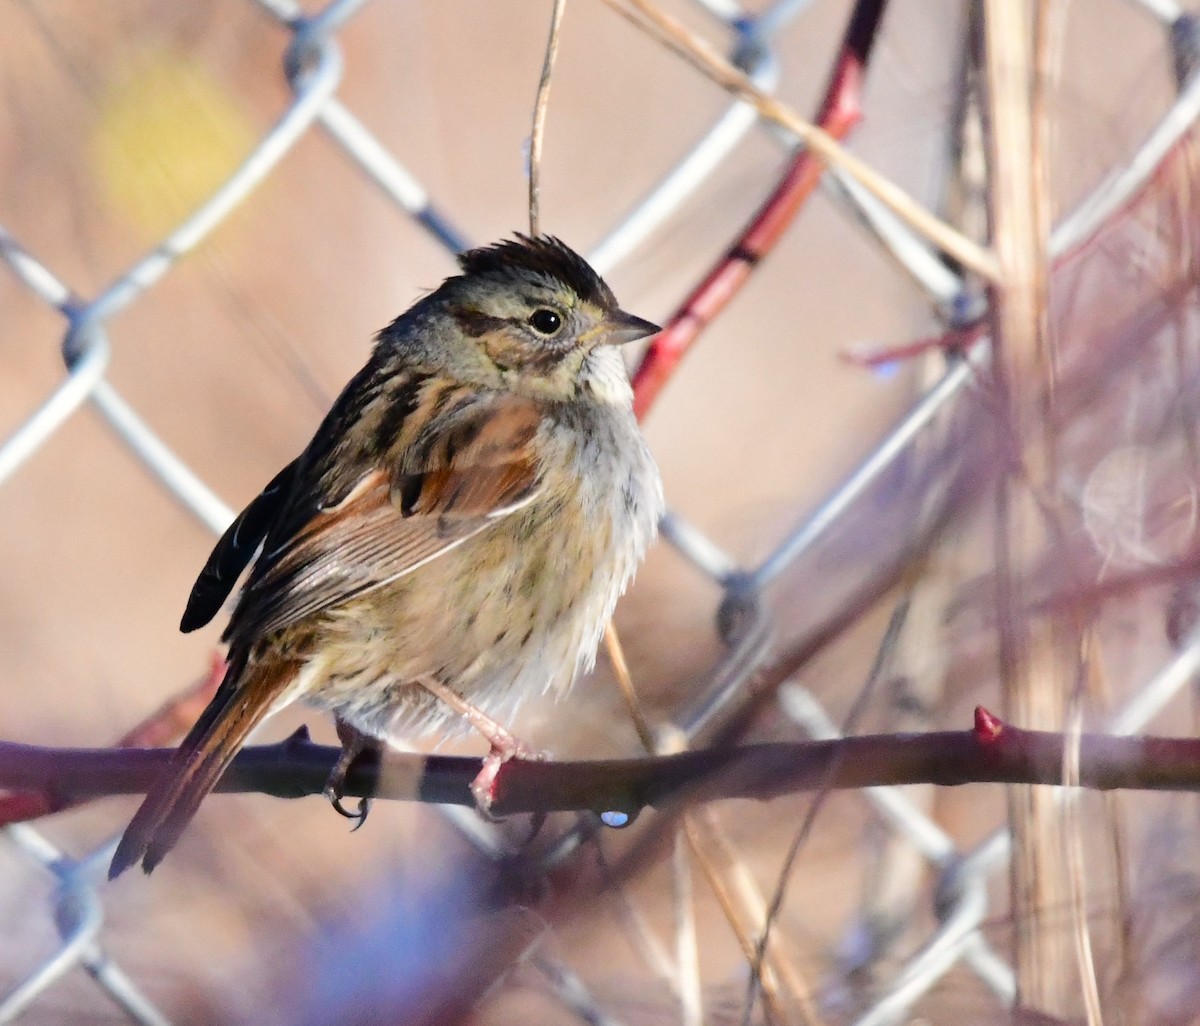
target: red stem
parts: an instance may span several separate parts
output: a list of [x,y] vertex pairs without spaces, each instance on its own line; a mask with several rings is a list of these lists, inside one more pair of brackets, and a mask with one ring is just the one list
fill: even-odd
[[[808,151],[801,149],[791,159],[778,185],[734,244],[700,284],[691,293],[649,347],[633,377],[634,409],[640,420],[644,416],[703,329],[723,310],[744,284],[760,261],[774,248],[820,180],[825,166]],[[861,98],[863,78],[871,45],[885,5],[882,0],[860,3],[852,17],[815,123],[836,140],[844,139],[862,118]]]
[[[218,653],[214,653],[206,676],[167,702],[117,741],[113,748],[154,748],[170,742],[184,733],[199,716],[214,694],[224,675],[226,660]],[[0,827],[41,817],[70,807],[85,799],[60,795],[52,785],[45,791],[34,792],[24,791],[0,795]]]

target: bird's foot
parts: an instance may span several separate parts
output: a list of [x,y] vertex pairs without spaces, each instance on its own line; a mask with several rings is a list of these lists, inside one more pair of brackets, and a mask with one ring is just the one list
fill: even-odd
[[496,789],[501,768],[508,762],[514,759],[529,761],[541,761],[546,758],[546,754],[530,747],[493,722],[496,732],[486,736],[491,747],[470,787],[480,813],[489,820],[494,819],[490,810],[496,796]]
[[342,803],[346,778],[352,765],[359,756],[368,752],[378,752],[383,746],[377,739],[365,734],[339,718],[336,722],[337,732],[342,744],[342,751],[326,782],[323,793],[335,811],[344,817],[356,821],[352,831],[358,830],[365,822],[371,806],[371,798],[359,797],[356,811],[350,811]]
[[515,758],[528,761],[540,761],[545,759],[545,754],[523,743],[504,727],[455,691],[433,677],[420,678],[417,683],[445,705],[464,717],[472,727],[488,741],[490,749],[479,772],[470,786],[479,812],[488,820],[495,821],[490,809],[496,797],[496,787],[500,771],[504,764]]

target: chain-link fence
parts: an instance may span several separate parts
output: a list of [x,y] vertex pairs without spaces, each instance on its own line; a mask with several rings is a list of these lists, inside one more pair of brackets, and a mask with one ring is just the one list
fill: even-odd
[[[48,222],[47,237],[72,238],[52,227],[60,190],[84,190],[82,182],[47,179],[29,194],[43,208],[27,216],[29,198],[12,189],[23,230],[3,230],[0,254],[23,294],[6,319],[24,333],[10,348],[16,372],[3,392],[9,436],[0,444],[0,504],[9,503],[8,531],[44,531],[48,540],[12,544],[71,550],[77,529],[85,543],[106,544],[104,523],[120,500],[98,500],[89,491],[112,485],[87,448],[87,468],[62,456],[85,433],[118,440],[100,442],[100,459],[143,465],[161,495],[214,535],[233,516],[219,494],[252,495],[256,477],[304,433],[293,431],[307,416],[287,395],[315,392],[314,411],[361,348],[343,360],[303,353],[239,278],[250,252],[254,261],[288,264],[289,289],[324,292],[321,276],[342,259],[358,265],[356,226],[346,224],[338,191],[372,195],[356,199],[355,217],[382,218],[381,196],[449,252],[464,248],[469,238],[458,225],[489,223],[480,213],[495,201],[464,171],[438,176],[439,159],[467,146],[476,160],[490,153],[489,90],[510,103],[507,82],[497,70],[517,50],[532,68],[539,61],[543,26],[536,39],[521,31],[541,25],[547,11],[507,11],[513,33],[482,54],[482,36],[496,16],[457,6],[423,14],[345,0],[306,10],[283,0],[257,0],[241,51],[235,35],[245,14],[191,14],[166,33],[258,117],[270,88],[238,77],[273,46],[290,95],[265,129],[251,127],[251,151],[179,224],[116,275],[97,272],[102,261],[58,260],[39,245],[38,218]],[[678,422],[652,438],[667,476],[672,512],[663,525],[664,541],[683,559],[659,553],[634,597],[639,621],[626,624],[635,676],[647,688],[647,706],[665,746],[732,738],[754,723],[753,731],[824,738],[881,721],[895,729],[929,727],[939,709],[951,716],[979,692],[954,676],[973,655],[953,657],[991,634],[961,624],[977,613],[968,522],[985,479],[977,422],[987,403],[988,340],[979,328],[987,301],[980,283],[943,258],[861,184],[841,170],[827,173],[811,214],[818,228],[783,244],[777,259],[791,276],[821,260],[822,239],[850,237],[849,250],[834,250],[847,269],[869,262],[873,270],[829,300],[839,313],[820,324],[832,337],[942,324],[945,336],[919,358],[932,369],[911,406],[794,527],[780,511],[818,493],[834,466],[846,464],[858,443],[840,433],[869,434],[889,419],[909,383],[879,371],[843,371],[867,382],[857,394],[875,413],[856,425],[824,428],[812,384],[786,378],[813,372],[778,355],[803,344],[812,314],[788,293],[790,276],[761,286],[784,292],[770,326],[755,325],[754,304],[764,302],[752,279],[749,299],[731,309],[740,348],[723,346],[706,378],[680,371]],[[91,1005],[76,972],[81,968],[131,1021],[436,1021],[487,996],[481,1014],[500,1022],[531,1013],[514,1003],[513,990],[537,991],[536,1016],[528,1021],[737,1021],[746,998],[744,979],[727,971],[760,933],[774,878],[799,817],[733,809],[721,822],[704,812],[676,836],[673,852],[612,890],[599,911],[562,882],[582,861],[598,873],[617,856],[612,849],[636,844],[637,829],[613,835],[589,817],[552,823],[530,854],[512,828],[449,808],[443,814],[479,858],[458,847],[464,866],[509,865],[519,850],[524,874],[536,868],[557,881],[557,908],[523,897],[546,923],[501,922],[518,973],[482,972],[478,981],[442,975],[446,964],[461,965],[438,945],[452,938],[459,958],[487,963],[478,940],[455,931],[462,885],[426,883],[393,903],[380,879],[347,872],[357,896],[347,904],[371,910],[361,931],[327,927],[339,950],[302,953],[289,942],[277,978],[304,956],[323,968],[269,996],[196,993],[246,984],[230,965],[278,929],[208,924],[196,944],[208,952],[206,970],[189,976],[187,946],[132,941],[142,917],[170,917],[177,940],[193,908],[180,890],[146,896],[149,883],[102,883],[114,842],[113,809],[81,810],[57,825],[11,823],[2,900],[11,904],[1,1022],[101,1020],[103,1000]],[[1099,552],[1103,568],[1149,565],[1178,553],[1149,529],[1151,501],[1177,468],[1188,467],[1195,344],[1188,336],[1185,283],[1189,234],[1171,238],[1172,225],[1186,222],[1188,135],[1200,111],[1200,81],[1191,76],[1194,24],[1170,4],[1112,5],[1113,37],[1130,32],[1127,52],[1145,55],[1114,75],[1112,84],[1070,80],[1072,43],[1080,37],[1095,53],[1114,41],[1074,25],[1063,46],[1065,91],[1075,106],[1054,116],[1087,124],[1107,118],[1110,134],[1093,167],[1061,184],[1065,213],[1057,217],[1049,251],[1056,262],[1055,322],[1080,330],[1065,351],[1066,401],[1080,411],[1064,428],[1065,461],[1077,472],[1081,532]],[[815,166],[790,140],[763,128],[752,106],[728,99],[597,5],[574,0],[551,107],[546,180],[547,228],[571,204],[629,211],[590,249],[595,266],[620,282],[658,274],[676,293],[728,244],[734,227],[774,187],[761,212],[770,220],[805,200]],[[939,986],[955,1019],[954,995],[975,1015],[1006,1010],[1017,992],[1004,929],[994,924],[1005,902],[999,885],[1013,847],[997,806],[948,824],[927,790],[874,788],[863,794],[871,815],[839,816],[828,853],[808,875],[819,879],[825,863],[845,862],[829,879],[841,880],[848,894],[814,911],[814,896],[830,888],[812,881],[784,909],[762,969],[767,1012],[797,1021],[901,1022],[916,1006],[935,1018],[936,1004],[919,1004]],[[810,4],[784,0],[754,12],[721,0],[679,9],[709,34],[726,39],[731,58],[764,91],[786,83],[798,64],[832,63],[819,121],[837,136],[853,128],[845,106],[876,104],[899,118],[864,136],[863,150],[885,165],[899,153],[906,125],[921,125],[916,152],[904,149],[905,170],[887,169],[932,204],[964,224],[980,210],[987,160],[978,137],[978,29],[969,10],[956,5]],[[244,429],[276,416],[284,418],[278,432],[268,424],[260,463],[219,488],[211,482],[231,435],[213,424],[211,369],[177,352],[174,337],[139,342],[151,324],[171,332],[171,317],[203,319],[205,299],[198,307],[171,290],[197,286],[186,259],[218,230],[242,230],[241,256],[218,252],[203,266],[228,309],[219,317],[249,323],[265,344],[244,387],[220,377]],[[33,38],[94,105],[89,147],[122,137],[124,87],[98,82],[99,53],[122,33],[142,33],[111,13],[96,17],[30,1],[9,12],[14,39]],[[235,900],[249,921],[273,903],[305,905],[301,920],[328,918],[338,888],[279,881],[304,861],[308,833],[337,826],[319,818],[297,822],[290,802],[264,814],[276,836],[252,856],[260,875],[216,861],[219,889],[235,878],[254,896]],[[53,661],[33,680],[31,664],[53,646],[76,641],[60,622],[49,641],[30,640],[28,657],[12,658],[13,721],[30,739],[98,743],[93,725],[138,718],[111,697],[90,696],[76,707],[83,720],[47,710],[73,708],[72,691],[53,679]],[[1114,660],[1129,679],[1110,689],[1116,711],[1107,719],[1116,734],[1141,731],[1195,680],[1200,640],[1187,643],[1169,659],[1146,640],[1144,627],[1128,658]],[[835,673],[861,680],[881,626],[872,608],[897,602],[906,619],[904,640],[886,654],[891,686],[865,720],[845,697],[854,689],[816,685]],[[400,124],[434,115],[441,129],[456,134],[431,155],[429,134],[406,153],[403,134],[370,127],[355,113],[356,94],[381,113],[355,57],[393,83],[404,61],[403,88],[393,90]],[[622,978],[639,981],[632,995],[607,984],[605,968],[615,941],[573,917],[614,917],[636,964]],[[763,668],[811,660],[859,621],[848,656],[815,664],[817,675],[794,678],[763,694]],[[677,145],[678,133],[646,141],[687,106],[685,131],[710,118],[706,131],[664,174],[638,148],[660,155]],[[11,112],[35,94],[36,61],[12,45]],[[431,846],[451,845],[439,828],[408,829],[391,858],[406,858],[425,847],[422,863],[439,861]],[[635,79],[619,92],[632,128],[613,143],[612,107],[588,104],[604,92],[606,77]],[[317,237],[234,224],[257,207],[272,208],[269,223],[320,221]],[[142,146],[168,148],[172,129],[141,126],[115,159],[134,165]],[[26,353],[60,337],[66,373],[51,383]],[[493,158],[512,182],[503,218],[520,219],[521,167],[518,153]],[[315,183],[271,193],[307,146]],[[130,606],[126,616],[186,589],[186,579],[147,583],[150,595]],[[556,116],[584,138],[570,149],[573,165],[555,164]],[[152,106],[157,92],[179,88],[179,75],[130,88],[134,108]],[[824,465],[802,485],[795,455],[803,431]],[[283,396],[255,409],[254,374],[284,377]],[[900,319],[865,314],[868,328],[854,326],[859,305],[885,307],[904,298]],[[339,871],[356,850],[341,838],[337,859],[314,853],[314,865]],[[763,464],[745,472],[756,508],[728,497],[740,487],[730,470]],[[26,621],[17,614],[19,573],[4,604],[15,639]],[[47,602],[72,592],[72,579],[46,571]],[[1119,98],[1136,74],[1152,117]],[[630,744],[628,725],[601,728],[600,748]],[[175,519],[169,539],[150,529],[145,548],[192,536]],[[212,848],[245,824],[245,813],[213,829]],[[628,92],[647,89],[636,69],[643,64],[661,70],[639,104]],[[783,336],[756,369],[758,333]],[[140,483],[132,502],[173,517]],[[587,19],[594,36],[570,46],[573,18]],[[201,102],[205,115],[230,126],[223,100]],[[446,916],[440,942],[412,922]],[[36,175],[39,153],[23,152],[18,142],[12,158]],[[113,956],[109,933],[113,917],[130,958]],[[739,391],[729,360],[760,375]],[[425,987],[460,991],[439,1005],[419,996]],[[809,102],[818,78],[785,94],[793,103]],[[1118,309],[1104,284],[1114,281],[1134,295]],[[1140,267],[1114,267],[1113,253],[1139,252]],[[1095,94],[1119,97],[1098,114],[1083,101]],[[437,206],[430,194],[465,195],[459,208]],[[1064,129],[1059,151],[1074,155],[1085,149]],[[202,544],[189,540],[179,565],[202,558]],[[78,621],[82,650],[103,640]],[[139,554],[138,575],[153,573],[154,552]],[[203,345],[204,326],[179,329],[191,343]],[[920,76],[930,52],[941,54],[932,79]],[[434,179],[425,185],[400,158],[412,159]],[[460,108],[447,114],[439,87],[453,91]],[[401,33],[420,26],[420,58]],[[725,924],[697,893],[711,887]],[[811,407],[779,414],[781,395]],[[677,663],[675,676],[661,690],[650,682]],[[913,584],[919,562],[938,584]],[[138,321],[137,311],[162,304],[154,321]],[[1141,481],[1140,506],[1129,514],[1127,498]],[[304,994],[302,1014],[279,995]],[[137,672],[142,657],[126,650],[125,663]],[[33,136],[42,144],[54,137],[44,124]],[[763,166],[784,160],[777,182]],[[1045,592],[1054,593],[1050,562],[1044,570]],[[544,715],[573,717],[569,703]],[[616,160],[607,152],[614,144],[631,148]],[[1085,319],[1072,304],[1105,312]],[[234,18],[235,28],[213,29],[213,21]],[[895,112],[896,89],[912,110]],[[324,306],[342,303],[340,295],[321,295]],[[700,618],[717,625],[700,639]],[[395,884],[396,870],[371,869]],[[73,274],[100,287],[71,286]],[[294,892],[322,893],[309,905]],[[113,195],[130,185],[118,172]],[[193,434],[211,436],[213,445],[197,445]],[[1162,369],[1174,352],[1177,372]]]

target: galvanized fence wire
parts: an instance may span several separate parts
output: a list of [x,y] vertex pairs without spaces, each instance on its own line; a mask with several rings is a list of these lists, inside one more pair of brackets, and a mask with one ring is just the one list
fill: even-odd
[[[43,447],[84,404],[91,404],[173,500],[216,535],[231,521],[234,512],[158,435],[105,377],[112,345],[108,325],[116,313],[143,298],[272,174],[301,138],[318,127],[387,197],[450,251],[465,249],[467,242],[421,184],[337,96],[344,66],[337,33],[366,6],[364,0],[336,0],[310,16],[288,0],[254,0],[292,33],[283,65],[294,99],[241,165],[193,214],[93,298],[81,297],[0,226],[0,259],[29,292],[63,316],[65,377],[0,446],[0,486]],[[673,512],[663,521],[663,538],[750,613],[698,701],[676,712],[669,733],[691,739],[702,732],[766,659],[771,624],[758,597],[819,542],[969,388],[989,355],[985,338],[951,366],[840,486],[789,532],[757,567],[743,568],[710,539]],[[961,851],[950,836],[899,790],[880,787],[864,793],[886,828],[906,838],[938,874],[937,928],[884,986],[857,1026],[883,1026],[897,1021],[956,964],[969,967],[1006,1005],[1016,994],[1013,970],[989,945],[980,930],[989,911],[987,880],[1008,861],[1010,837],[1003,829],[971,851]],[[28,824],[6,827],[7,841],[54,880],[52,918],[62,942],[0,1000],[0,1024],[15,1021],[71,970],[81,967],[132,1022],[159,1026],[169,1021],[104,950],[103,874],[115,840],[82,856],[69,855]],[[591,253],[592,262],[604,273],[620,262],[675,213],[754,129],[758,119],[750,105],[733,101],[705,135]],[[1137,152],[1098,186],[1054,231],[1051,251],[1058,256],[1081,245],[1140,191],[1200,115],[1200,75],[1182,82],[1178,98]],[[904,272],[923,287],[932,302],[961,324],[979,318],[983,301],[929,247],[850,179],[833,173],[826,181],[847,211],[872,231]],[[764,90],[773,88],[779,76],[773,36],[808,5],[804,0],[782,0],[752,16],[732,0],[706,0],[700,5],[725,22],[737,41],[731,58]],[[1110,726],[1117,734],[1137,731],[1200,672],[1200,636],[1140,690]],[[596,1003],[577,974],[543,950],[535,960],[565,1008],[583,1020],[597,1021]],[[834,720],[811,692],[790,683],[778,695],[783,713],[814,739],[838,736]],[[1171,31],[1178,68],[1195,66],[1195,22],[1173,4],[1144,4]],[[454,809],[445,812],[482,853],[498,858],[509,853],[499,834],[470,812]],[[585,818],[545,853],[547,863],[567,856],[596,824]]]

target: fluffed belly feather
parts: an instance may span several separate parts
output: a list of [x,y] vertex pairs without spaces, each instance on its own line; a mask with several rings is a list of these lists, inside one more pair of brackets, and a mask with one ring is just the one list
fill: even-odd
[[467,723],[413,682],[430,675],[495,720],[509,721],[524,698],[552,692],[562,694],[580,671],[590,669],[600,637],[617,601],[653,535],[658,508],[628,508],[617,490],[608,515],[599,517],[576,502],[546,501],[509,517],[385,589],[325,614],[321,630],[322,644],[300,674],[290,696],[331,711],[364,732],[382,738],[410,739],[435,731],[452,735],[466,731]]

